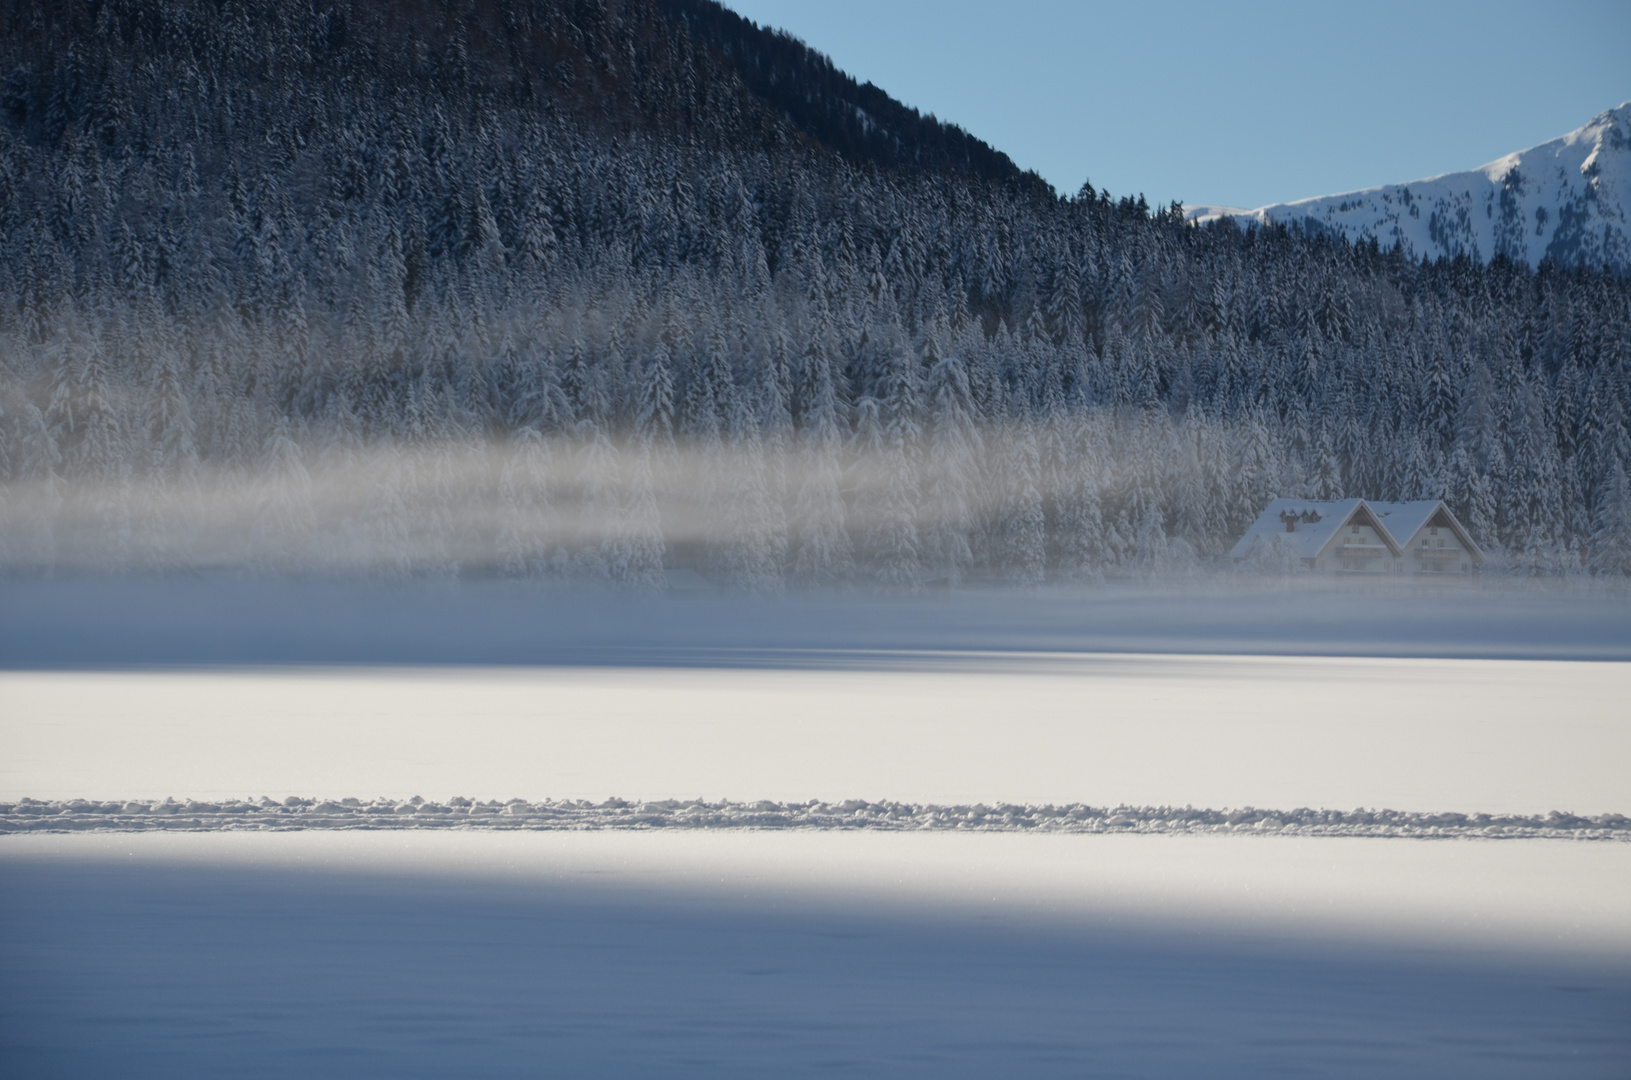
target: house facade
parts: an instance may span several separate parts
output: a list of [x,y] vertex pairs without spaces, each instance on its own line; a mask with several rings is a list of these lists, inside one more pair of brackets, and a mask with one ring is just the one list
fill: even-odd
[[1480,550],[1441,499],[1397,503],[1374,503],[1361,499],[1325,501],[1274,499],[1230,552],[1236,561],[1254,557],[1300,560],[1313,573],[1349,577],[1445,577],[1471,574],[1485,559]]
[[1484,555],[1445,504],[1439,500],[1421,500],[1405,503],[1369,503],[1404,552],[1401,573],[1425,576],[1445,576],[1469,574],[1484,561]]

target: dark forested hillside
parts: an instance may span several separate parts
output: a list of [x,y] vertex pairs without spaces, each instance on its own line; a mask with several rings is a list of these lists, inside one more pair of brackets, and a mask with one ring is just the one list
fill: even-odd
[[830,59],[787,34],[753,24],[712,0],[658,0],[659,7],[703,42],[722,51],[746,85],[811,140],[840,152],[849,161],[957,174],[1016,183],[1038,194],[1049,189],[1035,173],[1022,173],[1007,156],[955,126],[945,124],[905,106],[871,83],[861,84],[834,66]]
[[211,559],[656,581],[663,566],[685,565],[751,587],[857,577],[904,585],[985,575],[1030,582],[1188,569],[1217,556],[1271,496],[1445,497],[1502,566],[1526,572],[1631,570],[1631,284],[1609,274],[1458,261],[1422,265],[1374,248],[1226,224],[1202,229],[1090,188],[1062,199],[984,144],[850,81],[819,55],[698,0],[388,3],[383,0],[3,2],[0,13],[0,564],[169,566]]

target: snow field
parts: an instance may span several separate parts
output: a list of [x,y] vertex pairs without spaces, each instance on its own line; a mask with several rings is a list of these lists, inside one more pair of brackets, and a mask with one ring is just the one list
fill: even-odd
[[1351,810],[1363,807],[1427,814],[1614,815],[1631,809],[1631,663],[1276,657],[1112,656],[969,658],[949,654],[920,670],[493,669],[435,668],[92,672],[0,671],[0,801],[310,798],[528,800],[769,800],[786,803],[860,799],[946,806],[984,804]]
[[0,1055],[26,1075],[443,1076],[969,1076],[1257,1077],[1280,1069],[1331,1077],[1606,1077],[1622,1075],[1631,1040],[1622,1019],[1631,1005],[1631,846],[1558,842],[1438,844],[1351,840],[801,832],[731,831],[675,833],[247,833],[0,837]]
[[1631,846],[1543,840],[1520,844],[1404,843],[1358,837],[1336,843],[1298,836],[1247,844],[1226,837],[710,830],[685,832],[364,833],[346,832],[37,835],[0,837],[0,862],[9,867],[80,866],[116,875],[126,868],[220,869],[299,877],[329,873],[386,883],[422,879],[428,886],[503,896],[542,896],[571,890],[709,908],[905,915],[912,918],[989,919],[1058,930],[1104,922],[1227,939],[1312,944],[1406,945],[1494,957],[1565,956],[1618,968],[1631,965],[1631,909],[1620,901],[1631,882]]
[[[1547,837],[1624,837],[1631,675],[1620,608],[1488,598],[1409,603],[1296,594],[1259,599],[899,604],[604,603],[463,589],[447,598],[352,591],[313,605],[315,585],[132,603],[130,585],[9,609],[0,678],[0,1060],[21,1075],[404,1077],[1118,1076],[1255,1078],[1289,1070],[1330,1077],[1619,1077],[1631,1052],[1631,844]],[[1206,655],[1201,645],[1232,634],[1245,650],[1437,649],[1486,659]],[[1192,656],[1079,652],[1138,635]],[[540,666],[436,666],[462,652]],[[273,667],[308,657],[345,657],[365,667]],[[1520,842],[1399,838],[1525,836]]]

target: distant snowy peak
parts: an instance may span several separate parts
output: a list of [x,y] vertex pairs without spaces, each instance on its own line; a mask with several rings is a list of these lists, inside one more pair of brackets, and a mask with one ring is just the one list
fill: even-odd
[[1197,223],[1229,217],[1279,223],[1311,232],[1340,234],[1355,242],[1374,238],[1386,250],[1398,243],[1413,258],[1467,255],[1484,262],[1499,254],[1535,266],[1548,257],[1565,266],[1611,266],[1621,273],[1631,273],[1631,102],[1625,102],[1565,136],[1503,157],[1470,171],[1248,210],[1211,205],[1189,207],[1186,216]]

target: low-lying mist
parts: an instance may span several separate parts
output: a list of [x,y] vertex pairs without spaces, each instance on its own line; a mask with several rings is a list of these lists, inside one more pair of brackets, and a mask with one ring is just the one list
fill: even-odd
[[[1206,573],[1295,575],[1301,564],[1277,551],[1239,566],[1225,553],[1264,501],[1284,491],[1309,492],[1318,480],[1239,463],[1252,434],[1201,420],[1102,413],[1047,424],[902,426],[864,417],[854,439],[723,435],[708,440],[608,436],[592,423],[548,435],[527,428],[508,439],[352,440],[279,422],[256,462],[225,464],[195,460],[141,470],[123,468],[65,477],[51,471],[0,484],[0,568],[13,573],[232,570],[377,576],[502,576],[660,589],[678,582],[760,590],[841,584],[913,589],[983,582],[1027,586],[1123,579],[1183,579]],[[1492,566],[1493,571],[1579,571],[1578,554],[1559,550],[1547,565]]]
[[870,447],[724,438],[707,443],[608,438],[596,428],[546,436],[529,429],[504,442],[481,439],[343,444],[300,437],[284,425],[273,435],[261,460],[245,467],[199,464],[137,475],[19,480],[0,487],[0,562],[14,571],[236,568],[278,572],[335,572],[377,575],[499,575],[663,587],[666,570],[689,570],[716,584],[762,590],[792,583],[864,582],[903,587],[992,579],[1025,584],[1097,580],[1104,574],[1192,573],[1229,542],[1221,520],[1209,528],[1175,501],[1179,489],[1196,481],[1154,457],[1135,465],[1087,456],[1056,462],[1042,456],[1053,433],[1025,428],[962,431],[959,438],[908,444],[880,427]]

